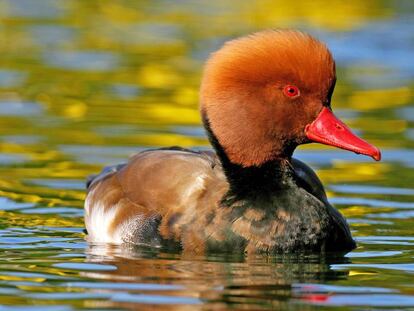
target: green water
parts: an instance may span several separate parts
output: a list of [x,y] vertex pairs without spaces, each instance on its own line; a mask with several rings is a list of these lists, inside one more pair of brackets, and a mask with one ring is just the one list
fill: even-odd
[[[376,309],[414,309],[414,76],[414,1],[338,1],[240,1],[220,0],[196,1],[0,0],[0,310],[152,309],[277,309],[286,308],[298,310],[319,309],[359,310]],[[315,145],[300,148],[295,156],[311,165],[318,173],[326,186],[330,199],[348,219],[359,248],[343,257],[293,256],[223,256],[191,257],[145,249],[88,244],[83,233],[84,180],[87,175],[98,172],[103,166],[123,162],[131,154],[146,147],[175,145],[204,147],[208,145],[200,123],[197,107],[199,83],[202,65],[208,54],[228,39],[257,30],[274,27],[292,27],[308,31],[328,43],[337,61],[338,81],[333,100],[334,111],[363,136],[383,150],[383,161],[379,163],[347,152]]]

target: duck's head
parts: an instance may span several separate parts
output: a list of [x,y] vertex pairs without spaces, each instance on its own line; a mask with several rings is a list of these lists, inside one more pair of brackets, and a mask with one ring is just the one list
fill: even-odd
[[377,160],[381,157],[379,150],[353,134],[347,126],[334,116],[331,110],[331,98],[336,80],[334,59],[325,45],[309,35],[296,31],[275,31],[271,30],[257,33],[228,42],[219,50],[212,54],[206,65],[201,88],[201,111],[213,136],[231,162],[245,167],[258,166],[271,160],[290,158],[297,145],[312,142],[318,142],[370,156]]

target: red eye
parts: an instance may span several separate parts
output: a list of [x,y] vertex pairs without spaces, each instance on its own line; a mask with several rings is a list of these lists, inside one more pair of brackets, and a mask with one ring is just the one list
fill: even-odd
[[286,85],[283,90],[284,94],[288,97],[296,97],[300,95],[300,91],[299,90],[296,86],[292,85]]

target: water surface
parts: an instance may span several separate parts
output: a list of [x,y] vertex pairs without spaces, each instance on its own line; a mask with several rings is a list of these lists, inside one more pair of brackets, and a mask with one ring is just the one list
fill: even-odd
[[[414,6],[412,1],[374,1],[312,1],[278,2],[266,0],[248,1],[137,1],[25,0],[0,0],[0,310],[152,309],[156,306],[161,309],[280,309],[307,310],[323,308],[335,310],[414,309],[414,101]],[[190,256],[157,250],[87,243],[83,230],[84,179],[87,175],[98,172],[103,166],[123,162],[130,154],[149,147],[176,145],[200,148],[208,147],[198,114],[198,89],[202,65],[209,53],[231,38],[257,30],[277,27],[294,27],[310,32],[328,43],[337,61],[338,81],[333,100],[334,110],[363,137],[382,148],[384,161],[376,164],[369,158],[318,145],[302,146],[296,155],[316,170],[326,186],[330,199],[348,219],[359,248],[345,256],[291,255],[280,256],[221,254]]]

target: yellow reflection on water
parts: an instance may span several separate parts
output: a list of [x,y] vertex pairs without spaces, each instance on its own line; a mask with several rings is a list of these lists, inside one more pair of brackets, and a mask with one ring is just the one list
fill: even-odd
[[[359,268],[355,263],[412,263],[412,217],[414,152],[413,109],[414,74],[412,66],[413,34],[409,1],[357,0],[314,0],[280,1],[266,0],[98,1],[0,0],[0,222],[2,250],[0,278],[1,303],[9,305],[64,305],[74,309],[94,308],[137,309],[137,302],[127,300],[153,294],[169,298],[184,296],[203,303],[174,306],[170,309],[301,309],[312,308],[309,289],[317,283],[336,285],[321,291],[317,286],[312,293],[321,304],[351,291],[345,303],[356,302],[377,287],[384,296],[380,300],[388,302],[387,293],[412,294],[412,271]],[[221,257],[197,258],[120,246],[84,244],[82,211],[85,197],[84,182],[87,175],[98,172],[104,166],[127,161],[129,155],[144,148],[177,145],[188,147],[209,147],[201,125],[198,108],[198,89],[205,59],[226,40],[262,29],[279,27],[303,29],[326,41],[337,61],[337,85],[332,102],[334,111],[362,136],[385,150],[384,162],[375,163],[362,157],[348,157],[349,153],[314,144],[305,147],[304,160],[314,166],[327,189],[329,200],[342,199],[339,209],[348,219],[359,248],[343,260],[347,267],[335,268],[324,258],[275,258],[267,256],[240,258],[231,253]],[[139,290],[127,287],[134,284],[178,284],[178,290]],[[83,264],[112,265],[116,270],[100,271]],[[128,294],[125,303],[99,294]],[[154,310],[154,304],[141,304],[138,308]],[[355,188],[338,190],[334,185]],[[298,283],[309,283],[302,290]],[[159,303],[153,297],[150,303]]]

